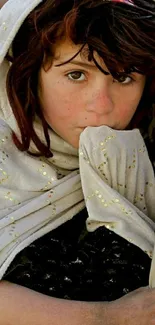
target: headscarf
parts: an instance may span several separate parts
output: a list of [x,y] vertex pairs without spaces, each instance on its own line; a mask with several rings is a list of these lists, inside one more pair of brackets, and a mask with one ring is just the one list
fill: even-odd
[[[12,130],[19,136],[19,130],[6,94],[6,78],[9,68],[9,64],[5,58],[15,36],[26,17],[42,0],[9,0],[0,11],[0,186],[0,280],[15,256],[23,249],[35,240],[69,220],[86,206],[88,211],[87,227],[89,231],[93,231],[99,227],[104,226],[136,245],[148,253],[150,257],[153,256],[155,223],[155,202],[154,198],[155,188],[155,181],[152,166],[142,137],[139,130],[125,131],[116,131],[106,126],[85,128],[80,137],[79,150],[75,149],[50,129],[49,132],[51,143],[52,158],[35,157],[26,152],[20,152],[16,147],[12,139]],[[44,136],[39,119],[35,120],[34,127],[39,136],[44,142]],[[150,286],[154,285],[153,271],[151,269],[150,280]],[[31,142],[30,151],[36,151],[34,146]]]

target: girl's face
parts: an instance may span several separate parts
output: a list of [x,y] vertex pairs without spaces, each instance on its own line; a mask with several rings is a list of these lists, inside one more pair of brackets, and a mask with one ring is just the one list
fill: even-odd
[[[145,84],[145,77],[137,73],[133,73],[127,76],[121,82],[115,81],[111,75],[106,76],[99,70],[93,62],[89,62],[85,55],[80,54],[70,62],[59,67],[55,66],[68,60],[76,54],[80,47],[68,41],[65,41],[56,48],[54,61],[50,69],[46,72],[42,67],[39,77],[39,93],[44,116],[47,122],[52,129],[66,141],[76,148],[79,146],[79,137],[82,131],[88,126],[98,126],[105,125],[115,129],[125,129],[128,125],[134,114],[142,96]],[[96,53],[96,59],[101,66],[108,72],[109,71]]]

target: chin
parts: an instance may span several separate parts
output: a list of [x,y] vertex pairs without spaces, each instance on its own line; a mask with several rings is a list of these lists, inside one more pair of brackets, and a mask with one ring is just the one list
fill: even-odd
[[76,141],[70,141],[68,142],[73,148],[78,149],[79,147],[79,141],[80,137],[79,137],[74,140]]
[[73,148],[78,149],[79,149],[79,141],[75,143],[71,143],[70,141],[70,144]]

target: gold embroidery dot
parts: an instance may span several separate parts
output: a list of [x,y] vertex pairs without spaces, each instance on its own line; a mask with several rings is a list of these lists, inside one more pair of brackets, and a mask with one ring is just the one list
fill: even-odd
[[2,25],[4,31],[8,30],[7,29],[7,27],[5,22],[3,22]]
[[10,201],[16,203],[14,204],[19,204],[21,203],[12,197],[10,197],[11,193],[9,192],[8,191],[7,195],[4,196],[4,198],[9,200]]
[[145,252],[151,259],[153,256],[153,252],[151,251],[145,251]]
[[43,172],[44,177],[46,174],[47,176],[47,172]]
[[147,185],[151,187],[153,187],[153,183],[146,182],[146,186]]
[[17,234],[14,234],[15,238],[19,237],[19,233],[15,233]]

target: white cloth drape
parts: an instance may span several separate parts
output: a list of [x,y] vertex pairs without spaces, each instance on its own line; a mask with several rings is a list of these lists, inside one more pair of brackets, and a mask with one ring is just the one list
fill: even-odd
[[[104,126],[98,128],[90,127],[85,129],[80,138],[79,152],[50,130],[51,149],[55,155],[49,159],[34,157],[20,151],[15,147],[11,136],[12,130],[20,134],[6,94],[6,78],[9,67],[8,63],[4,58],[11,45],[12,41],[25,18],[41,1],[37,0],[9,0],[0,12],[0,146],[0,280],[16,254],[35,240],[70,219],[87,205],[89,216],[87,222],[88,231],[92,231],[103,225],[130,241],[152,256],[154,247],[155,213],[155,181],[153,171],[144,142],[138,130],[128,131],[116,131]],[[44,140],[39,120],[35,120],[35,128],[40,137]],[[150,286],[154,286],[154,260],[153,260],[150,278]],[[30,150],[35,150],[32,143]]]

